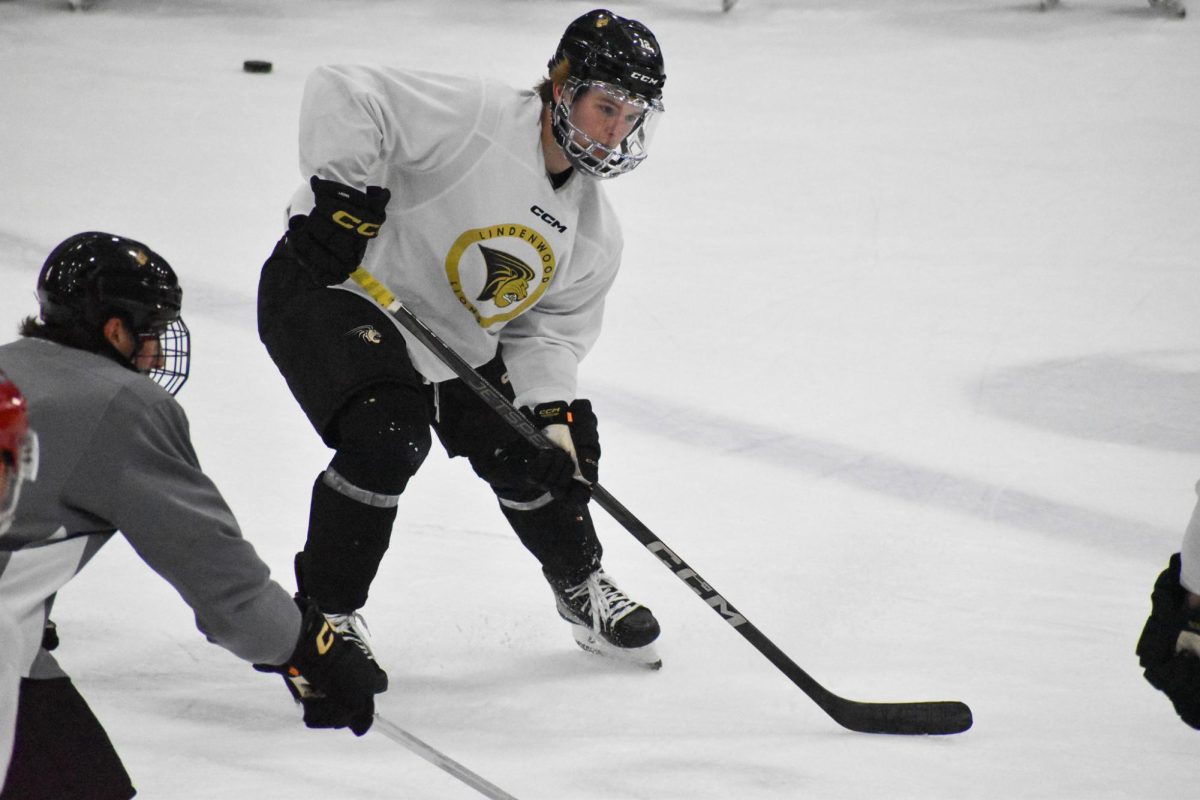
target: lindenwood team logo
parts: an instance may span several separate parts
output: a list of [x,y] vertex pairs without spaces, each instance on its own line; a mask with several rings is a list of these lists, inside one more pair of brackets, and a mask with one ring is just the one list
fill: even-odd
[[479,249],[482,255],[487,270],[484,290],[475,299],[479,301],[491,301],[498,307],[503,308],[528,297],[529,283],[535,278],[535,272],[517,257],[501,251],[479,245]]
[[513,319],[534,304],[542,295],[553,278],[557,267],[556,257],[550,244],[536,231],[523,224],[502,224],[467,231],[460,235],[447,254],[445,266],[450,285],[459,300],[483,328]]

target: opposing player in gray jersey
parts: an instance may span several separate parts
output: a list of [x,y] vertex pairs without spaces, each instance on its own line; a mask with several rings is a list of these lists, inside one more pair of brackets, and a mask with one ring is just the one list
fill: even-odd
[[[349,727],[361,736],[373,720],[373,695],[381,689],[372,664],[358,647],[332,632],[320,611],[307,600],[296,601],[270,577],[268,569],[242,535],[231,511],[197,462],[183,411],[172,395],[187,377],[189,355],[188,332],[180,317],[181,291],[172,268],[160,256],[138,241],[91,231],[68,238],[49,255],[37,281],[41,319],[25,319],[20,340],[0,346],[0,368],[22,390],[38,443],[38,479],[25,485],[7,532],[0,536],[0,610],[16,627],[15,636],[6,635],[2,647],[15,657],[21,675],[15,737],[2,800],[121,800],[135,794],[129,777],[99,722],[52,656],[43,631],[57,593],[119,529],[139,556],[178,591],[195,613],[196,625],[210,640],[264,670],[286,674],[311,727]],[[120,637],[123,624],[115,620],[110,634]]]
[[[508,523],[540,563],[561,614],[583,648],[655,667],[661,665],[654,646],[660,628],[651,610],[629,598],[601,567],[602,550],[587,507],[600,456],[596,414],[577,390],[577,367],[599,335],[606,295],[616,278],[624,240],[600,181],[630,172],[646,158],[653,126],[662,109],[663,59],[655,36],[639,22],[596,9],[569,24],[537,90],[518,90],[490,80],[383,67],[334,66],[318,68],[307,81],[300,113],[300,164],[306,182],[292,200],[289,230],[263,268],[259,296],[259,334],[312,425],[336,455],[314,482],[306,545],[295,561],[300,590],[326,610],[341,630],[362,632],[360,610],[387,546],[401,495],[431,447],[431,426],[450,456],[464,456],[494,491]],[[432,354],[392,322],[347,276],[361,264],[397,294],[408,307],[561,446],[561,450],[534,451]]]
[[[1200,730],[1200,503],[1198,501],[1184,535],[1181,551],[1170,558],[1168,566],[1158,577],[1151,594],[1151,613],[1144,627],[1136,649],[1146,680],[1168,696],[1182,720],[1191,727]],[[1200,497],[1200,482],[1195,489]]]

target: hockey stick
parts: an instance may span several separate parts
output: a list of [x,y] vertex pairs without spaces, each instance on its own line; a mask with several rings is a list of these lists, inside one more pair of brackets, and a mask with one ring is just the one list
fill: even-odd
[[494,800],[518,800],[516,798],[424,742],[376,713],[374,720],[374,729],[473,788],[483,795]]
[[[967,705],[958,701],[897,702],[861,702],[840,697],[826,689],[796,664],[740,613],[693,569],[599,484],[592,485],[592,498],[708,605],[805,693],[837,723],[850,730],[867,733],[944,735],[964,732],[972,726],[972,713]],[[406,330],[431,351],[486,403],[531,444],[540,449],[552,448],[556,446],[501,393],[468,364],[367,271],[360,267],[350,276]]]

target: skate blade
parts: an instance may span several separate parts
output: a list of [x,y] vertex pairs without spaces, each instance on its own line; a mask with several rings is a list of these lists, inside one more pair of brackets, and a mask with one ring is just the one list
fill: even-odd
[[586,627],[572,624],[572,629],[575,640],[579,647],[587,652],[604,657],[633,664],[651,670],[659,670],[662,666],[662,662],[657,653],[654,643],[635,648],[626,648],[618,647],[607,642],[595,635]]

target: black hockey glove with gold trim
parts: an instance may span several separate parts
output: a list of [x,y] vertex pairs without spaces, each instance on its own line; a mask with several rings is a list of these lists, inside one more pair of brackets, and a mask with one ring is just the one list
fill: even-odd
[[296,215],[289,220],[288,242],[296,259],[318,285],[327,286],[342,283],[362,262],[368,243],[375,237],[386,218],[386,206],[391,197],[388,189],[370,185],[364,192],[334,181],[320,179],[315,176],[309,181],[316,201],[309,215]]
[[369,731],[374,718],[374,695],[386,690],[386,677],[359,647],[347,641],[330,624],[314,603],[298,595],[295,599],[303,615],[300,635],[296,648],[288,662],[282,665],[254,665],[259,671],[281,673],[293,697],[303,705],[305,726],[312,728],[350,728],[357,737]]

